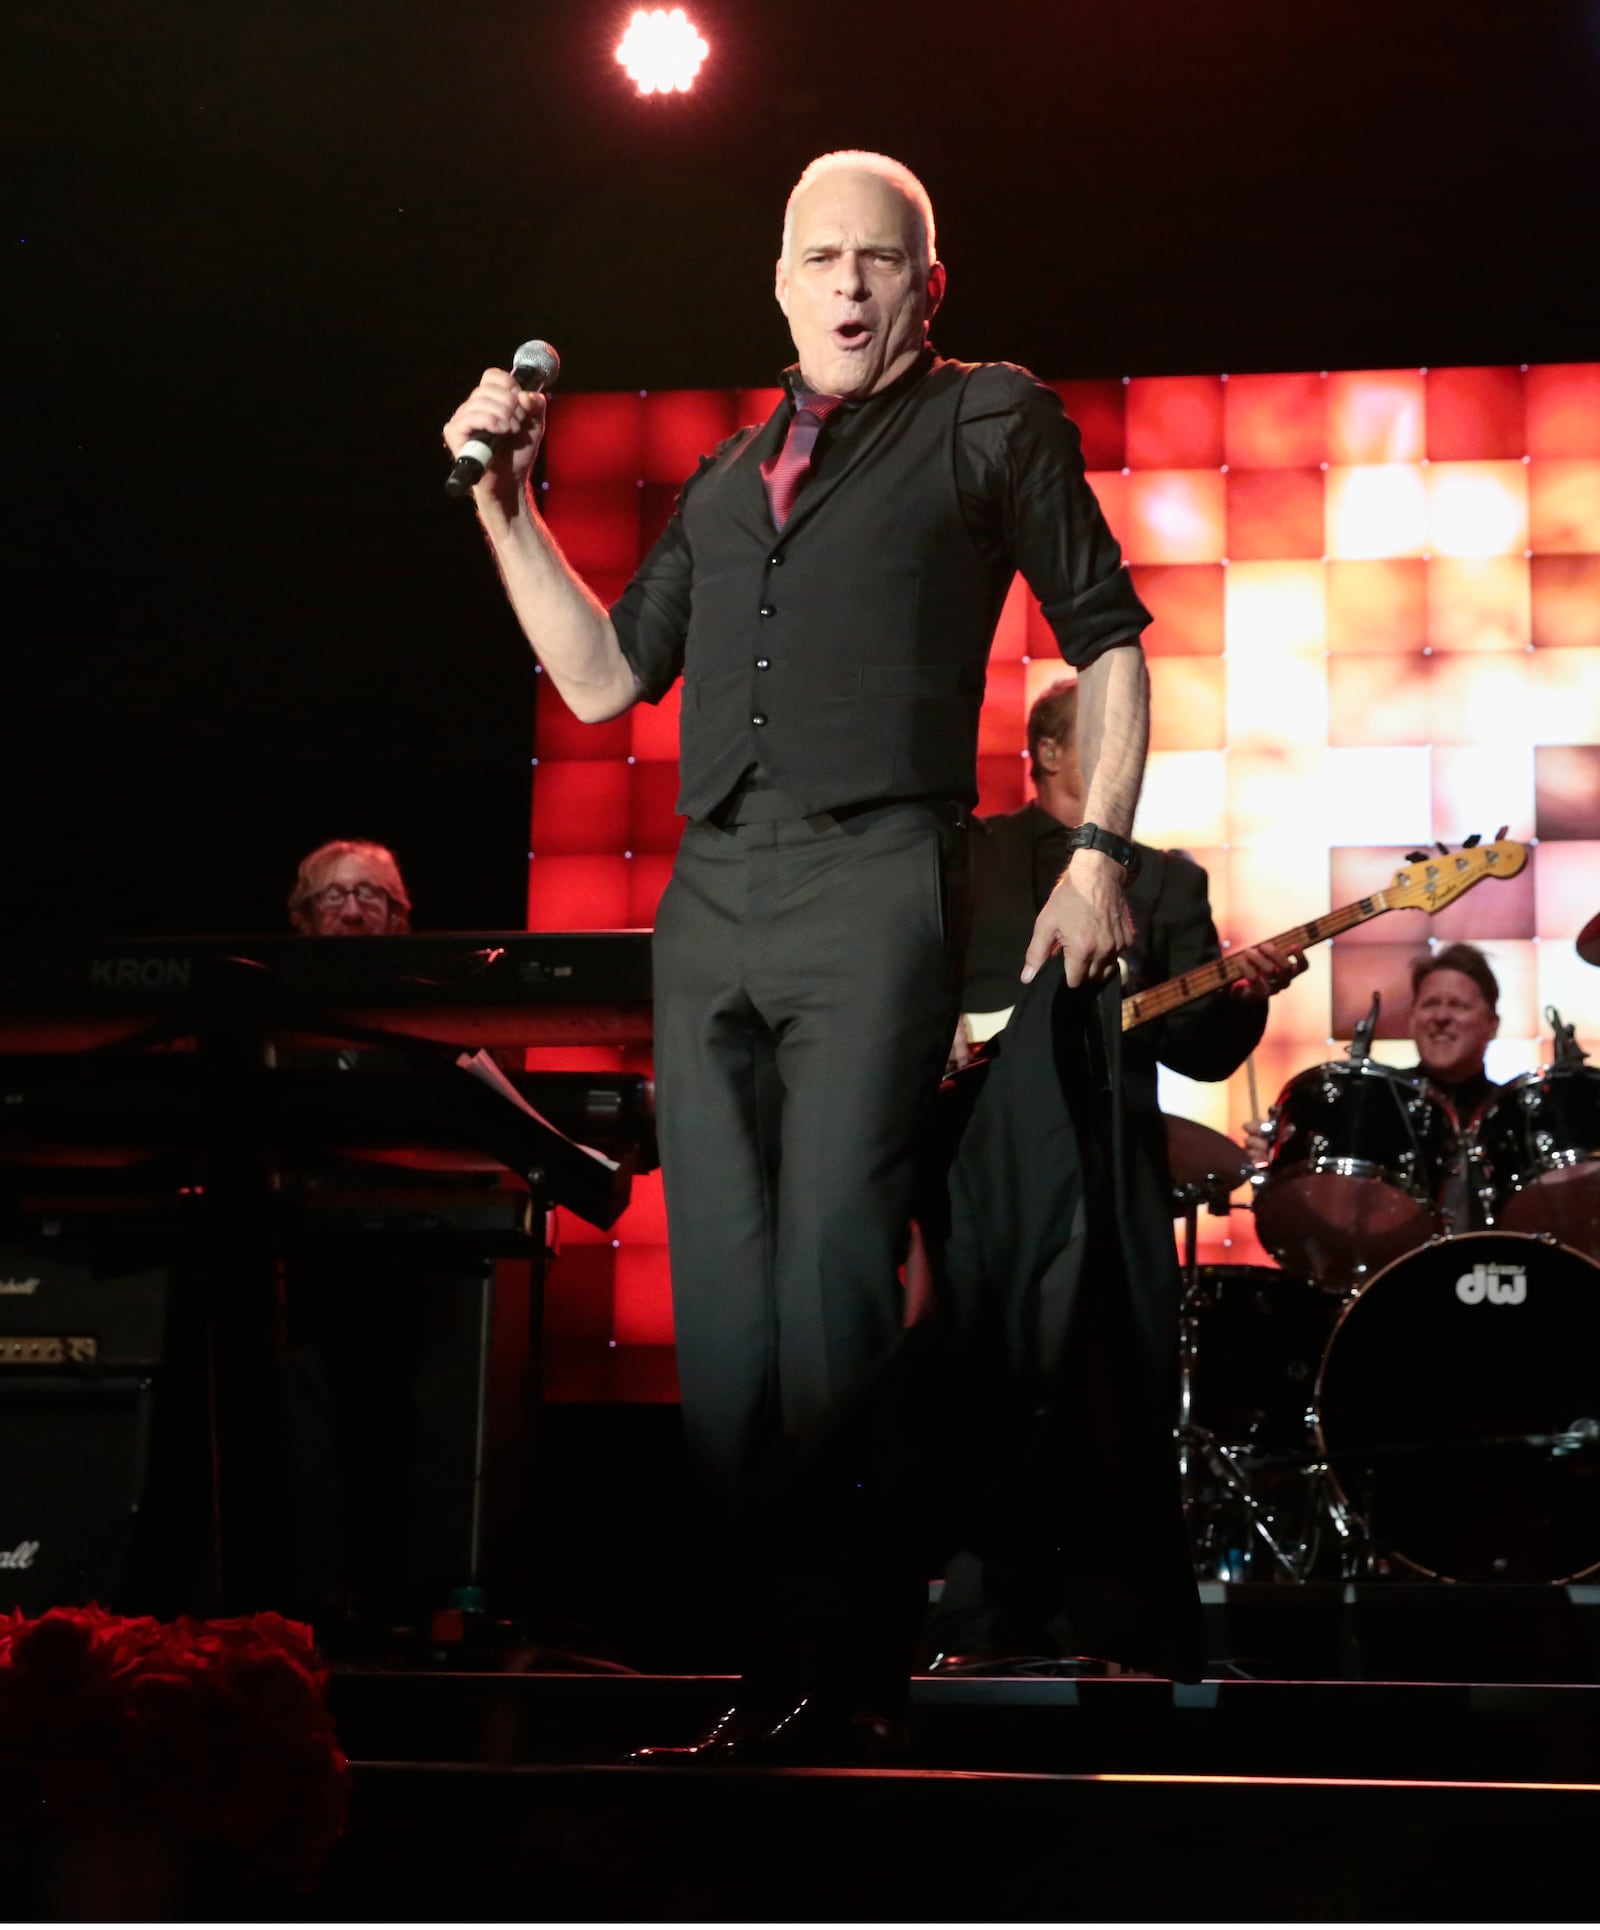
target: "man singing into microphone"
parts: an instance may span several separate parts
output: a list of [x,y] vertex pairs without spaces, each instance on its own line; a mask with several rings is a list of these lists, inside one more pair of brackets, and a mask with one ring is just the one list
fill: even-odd
[[686,481],[669,526],[609,613],[565,563],[526,490],[547,405],[492,369],[444,428],[452,455],[478,430],[504,439],[473,496],[518,619],[558,691],[581,720],[600,723],[683,682],[680,810],[689,821],[655,930],[656,1070],[684,1416],[697,1462],[738,1528],[746,1663],[737,1706],[692,1750],[640,1752],[652,1760],[875,1760],[898,1736],[926,1577],[865,1558],[841,1520],[836,1560],[764,1532],[779,1512],[803,1516],[807,1450],[869,1393],[904,1336],[896,1269],[911,1208],[914,1138],[939,1082],[957,1012],[980,707],[989,645],[1013,572],[1023,571],[1079,680],[1087,796],[1071,870],[1047,899],[1017,971],[1030,981],[1059,949],[1068,987],[1103,981],[1131,933],[1122,890],[1147,735],[1148,684],[1138,637],[1147,620],[1084,475],[1079,438],[1054,395],[1019,367],[943,361],[927,341],[946,284],[926,190],[900,163],[854,150],[814,160],[789,197],[775,286],[798,356],[772,418],[725,441]]

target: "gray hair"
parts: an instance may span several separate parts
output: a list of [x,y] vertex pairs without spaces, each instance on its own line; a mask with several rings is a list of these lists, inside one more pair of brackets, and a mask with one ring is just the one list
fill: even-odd
[[931,200],[921,181],[904,165],[888,156],[864,150],[838,150],[819,156],[807,165],[790,193],[785,209],[780,258],[787,262],[792,239],[794,205],[801,193],[818,179],[833,172],[862,172],[874,175],[899,191],[909,201],[917,216],[924,246],[919,268],[925,272],[937,258],[935,220]]

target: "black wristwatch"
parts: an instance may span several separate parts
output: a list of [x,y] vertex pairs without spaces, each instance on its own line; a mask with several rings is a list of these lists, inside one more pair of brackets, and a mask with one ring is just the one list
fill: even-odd
[[1125,869],[1127,882],[1131,883],[1138,874],[1140,866],[1139,854],[1132,843],[1090,822],[1084,822],[1071,832],[1068,841],[1069,850],[1091,849],[1109,857]]

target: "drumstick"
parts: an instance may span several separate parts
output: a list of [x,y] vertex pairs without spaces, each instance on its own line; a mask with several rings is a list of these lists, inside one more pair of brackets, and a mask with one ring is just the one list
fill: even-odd
[[1245,1066],[1247,1075],[1251,1120],[1256,1123],[1260,1122],[1262,1116],[1260,1111],[1253,1052],[1246,1057]]

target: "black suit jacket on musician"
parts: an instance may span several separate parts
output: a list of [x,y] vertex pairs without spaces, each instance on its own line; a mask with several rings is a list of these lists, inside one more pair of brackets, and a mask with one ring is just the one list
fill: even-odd
[[[1015,1004],[1020,990],[1018,977],[1035,918],[1068,860],[1067,827],[1032,801],[1018,811],[979,821],[973,841],[973,920],[963,984],[962,1009],[973,1012],[997,1011]],[[1126,1034],[1121,1052],[1124,1099],[1161,1175],[1167,1170],[1157,1095],[1157,1064],[1202,1082],[1223,1079],[1239,1067],[1261,1038],[1267,1022],[1267,1003],[1219,992]],[[1136,845],[1142,864],[1126,895],[1136,934],[1126,957],[1128,995],[1219,958],[1221,947],[1209,905],[1207,872],[1184,853]]]

